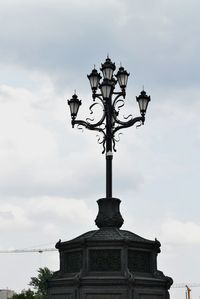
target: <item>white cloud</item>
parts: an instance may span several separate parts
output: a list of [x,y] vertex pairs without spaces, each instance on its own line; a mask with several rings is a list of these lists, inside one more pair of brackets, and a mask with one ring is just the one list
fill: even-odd
[[51,218],[52,220],[52,216],[56,222],[60,221],[68,223],[68,225],[73,226],[77,221],[79,224],[83,223],[87,224],[88,220],[92,218],[92,214],[90,210],[85,201],[76,199],[71,199],[55,197],[43,197],[41,198],[37,198],[31,199],[30,203],[28,203],[29,214],[33,217],[33,216],[40,217],[45,217],[45,219]]
[[[53,247],[58,240],[58,239],[67,240],[71,239],[84,232],[91,229],[96,214],[87,203],[82,200],[45,196],[47,197],[20,199],[22,198],[7,198],[7,203],[2,203],[0,207],[0,221],[1,241],[2,239],[1,248],[2,250],[13,249]],[[38,244],[49,244],[47,245],[36,245]]]
[[4,230],[12,232],[10,231],[29,230],[33,227],[33,223],[27,216],[24,209],[21,207],[17,206],[13,204],[4,204],[4,203],[0,205],[0,229],[1,233],[1,235]]
[[[138,115],[135,99],[143,85],[152,99],[147,113],[145,126],[138,129],[125,130],[114,156],[113,187],[114,195],[121,198],[125,223],[136,233],[157,237],[164,241],[163,264],[169,274],[174,272],[176,281],[187,280],[187,273],[192,273],[199,277],[199,270],[196,266],[199,242],[199,149],[200,145],[199,98],[199,34],[199,0],[181,1],[181,11],[179,1],[86,0],[37,0],[33,1],[19,0],[8,0],[0,2],[0,39],[1,43],[0,60],[0,210],[1,247],[6,248],[26,247],[46,243],[54,244],[60,238],[67,240],[95,227],[93,222],[97,212],[96,200],[105,194],[105,157],[101,155],[101,148],[96,142],[95,134],[85,130],[82,135],[79,131],[71,128],[69,111],[66,102],[75,88],[83,104],[80,111],[80,118],[89,116],[87,108],[91,102],[90,87],[86,76],[90,71],[94,63],[98,68],[108,52],[117,65],[121,61],[131,74],[128,84],[128,95],[125,102],[128,112]],[[35,258],[14,257],[0,258],[9,273],[0,279],[4,286],[25,287],[24,283],[32,274],[31,269],[39,266]],[[12,267],[18,269],[24,258],[27,270],[23,269],[20,282],[16,274],[11,279]],[[167,249],[173,250],[173,255],[168,254]]]
[[163,223],[161,227],[161,231],[162,239],[166,242],[168,242],[174,244],[200,244],[200,224],[195,223],[192,221],[186,221],[184,222],[179,220],[169,219]]

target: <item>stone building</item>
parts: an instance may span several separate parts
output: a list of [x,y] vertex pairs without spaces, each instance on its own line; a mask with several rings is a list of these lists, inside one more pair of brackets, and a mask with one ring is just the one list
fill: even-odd
[[123,220],[119,210],[120,200],[115,198],[108,199],[104,198],[98,201],[99,207],[99,212],[95,222],[99,229],[88,232],[72,240],[64,242],[59,241],[56,245],[60,255],[60,270],[54,273],[53,278],[49,281],[48,292],[49,299],[169,299],[169,289],[173,282],[171,278],[163,274],[157,267],[157,256],[160,252],[160,242],[157,240],[148,240],[139,236],[132,232],[120,229],[123,223]]
[[11,299],[14,293],[14,291],[13,290],[5,289],[0,289],[0,299]]

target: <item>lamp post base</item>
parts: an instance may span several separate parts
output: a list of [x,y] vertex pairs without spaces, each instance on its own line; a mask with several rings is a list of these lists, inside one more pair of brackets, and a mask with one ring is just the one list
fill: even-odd
[[157,269],[157,256],[160,251],[160,244],[158,240],[148,240],[131,232],[114,227],[102,227],[101,229],[90,231],[69,241],[56,243],[56,247],[59,251],[60,257],[60,268],[48,282],[48,299],[169,299],[169,289],[173,282],[172,278],[165,276],[162,272]]

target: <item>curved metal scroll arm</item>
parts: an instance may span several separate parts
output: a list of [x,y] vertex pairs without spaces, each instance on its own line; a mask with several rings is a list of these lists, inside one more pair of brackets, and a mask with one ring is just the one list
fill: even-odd
[[[99,102],[94,103],[89,107],[90,113],[91,114],[93,114],[93,107],[96,105],[101,105],[103,112],[102,116],[100,120],[94,123],[89,122],[89,121],[93,121],[94,119],[87,118],[86,121],[72,119],[72,127],[76,126],[74,125],[85,127],[86,129],[96,131],[102,133],[103,135],[102,141],[101,142],[99,137],[98,142],[100,144],[102,144],[103,148],[103,154],[105,151],[106,133],[104,132],[105,128],[105,124],[104,121],[106,117],[105,106],[103,99],[98,95],[97,94],[95,98],[97,98],[100,100],[100,104]],[[104,125],[104,127],[100,127],[103,125]]]
[[[105,151],[105,145],[106,135],[103,128],[100,128],[99,125],[103,124],[103,122],[104,118],[102,116],[101,123],[99,120],[99,122],[95,124],[91,124],[88,122],[80,120],[72,120],[72,126],[76,125],[85,127],[87,129],[99,132],[103,134],[103,138],[101,142],[100,143],[98,139],[98,143],[101,144],[102,144],[103,148],[103,152],[102,153],[106,152]],[[95,125],[97,124],[98,126]]]
[[118,140],[114,135],[113,138],[113,148],[114,152],[118,151],[116,149],[116,142],[119,142],[120,140],[120,135],[124,134],[123,133],[119,133],[118,136]]
[[88,121],[93,121],[93,119],[87,118],[86,121],[80,120],[72,120],[72,126],[74,127],[75,124],[83,126],[88,129],[91,130],[95,130],[104,133],[102,129],[98,127],[102,125],[106,117],[105,106],[104,102],[101,96],[100,95],[96,95],[94,100],[94,102],[97,97],[100,100],[100,104],[99,102],[94,103],[89,107],[90,113],[91,114],[93,114],[93,107],[96,105],[101,105],[103,112],[103,114],[100,120],[95,123],[91,123]]
[[106,140],[105,133],[103,137],[101,141],[101,137],[98,135],[95,136],[99,139],[97,140],[99,144],[102,144],[103,148],[102,154],[104,154],[106,149],[105,142],[106,144]]
[[[120,108],[124,106],[124,99],[120,99],[121,94],[118,94],[115,98],[113,102],[112,107],[113,124],[112,136],[113,144],[113,150],[116,151],[116,142],[120,141],[116,139],[115,136],[116,132],[120,131],[119,130],[133,126],[135,123],[139,122],[141,126],[143,123],[144,125],[145,117],[143,114],[142,116],[133,118],[133,116],[131,115],[127,116],[129,117],[124,117],[124,119],[129,119],[127,118],[132,117],[130,120],[123,121],[118,118],[119,110]],[[121,102],[121,104],[117,107],[115,106]]]
[[[88,130],[89,129],[92,129],[89,127],[97,127],[102,125],[105,119],[106,115],[104,106],[102,107],[103,109],[103,114],[101,118],[98,122],[94,123],[89,123],[88,120],[92,121],[89,117],[88,119],[87,117],[86,122],[89,126]],[[92,108],[96,105],[101,104],[99,103],[96,103],[92,104],[89,108],[91,112],[89,113],[92,114],[93,114],[93,112]]]
[[[97,131],[103,133],[104,136],[105,134],[105,133],[103,129],[99,127],[99,125],[103,124],[103,120],[100,124],[100,120],[98,123],[94,124],[91,124],[88,122],[80,120],[72,120],[72,126],[77,125],[79,125],[85,127],[87,129]],[[98,124],[98,126],[96,126],[96,124]]]
[[[112,108],[113,110],[113,118],[115,122],[116,123],[120,125],[126,125],[127,123],[127,121],[123,121],[118,118],[120,108],[124,106],[124,99],[120,99],[120,95],[121,97],[120,93],[119,96],[118,94],[113,102]],[[130,120],[134,119],[132,115],[128,115],[126,118],[124,115],[124,119],[129,119],[127,118],[132,117]],[[121,104],[117,107],[117,111],[116,108],[117,104],[120,103],[121,101]]]
[[[87,129],[93,130],[91,129],[92,125],[93,127],[97,127],[102,125],[104,121],[106,116],[105,109],[105,105],[102,98],[101,97],[101,96],[96,95],[96,99],[97,97],[100,101],[100,103],[98,102],[93,103],[89,108],[90,112],[90,114],[93,114],[93,107],[97,105],[100,105],[102,107],[103,113],[103,114],[100,120],[95,123],[90,123],[87,121],[94,121],[94,119],[87,118],[86,121],[86,122],[89,126],[90,128]],[[95,102],[95,99],[94,100]]]
[[116,105],[119,101],[123,102],[123,104],[118,107],[118,109],[124,106],[124,100],[125,99],[119,99],[122,95],[120,92],[115,98],[112,105],[113,109],[113,110],[117,111],[115,109]]
[[126,122],[120,122],[122,121],[118,122],[122,125],[116,127],[113,131],[113,138],[115,134],[115,133],[120,130],[125,128],[133,126],[134,124],[138,122],[143,123],[144,123],[145,119],[145,117],[143,116],[139,117],[136,117]]

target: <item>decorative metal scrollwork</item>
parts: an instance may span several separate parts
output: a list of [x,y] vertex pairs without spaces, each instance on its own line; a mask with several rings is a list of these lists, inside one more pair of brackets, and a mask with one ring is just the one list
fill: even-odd
[[[72,99],[67,101],[70,107],[72,122],[72,127],[77,124],[79,129],[83,127],[87,129],[97,131],[102,134],[102,140],[98,134],[98,143],[103,146],[103,152],[109,152],[113,150],[116,151],[115,145],[120,139],[114,135],[120,130],[132,126],[139,121],[140,125],[144,124],[146,110],[150,99],[144,90],[141,93],[136,99],[139,105],[141,116],[133,118],[131,114],[127,116],[123,116],[122,121],[119,117],[120,109],[125,105],[126,89],[129,73],[121,66],[116,74],[114,75],[115,68],[115,63],[113,63],[108,56],[106,60],[102,66],[101,71],[103,75],[103,80],[101,81],[102,77],[95,68],[92,71],[88,77],[91,86],[93,102],[89,109],[91,115],[95,115],[93,108],[100,105],[102,109],[102,117],[95,123],[95,117],[88,117],[85,121],[76,119],[79,108],[81,106],[81,102],[75,93],[72,97]],[[115,93],[115,89],[117,84],[120,86],[121,91]],[[100,93],[96,92],[100,89]]]
[[[78,120],[74,120],[74,124],[77,124],[78,129],[84,130],[83,129],[83,127],[88,128],[86,129],[97,131],[102,134],[102,136],[98,135],[97,136],[98,140],[97,138],[98,143],[102,145],[103,149],[102,153],[105,153],[106,147],[105,148],[106,140],[106,120],[107,104],[105,100],[103,99],[102,95],[98,94],[100,95],[94,95],[94,100],[95,102],[97,98],[101,102],[96,102],[92,104],[89,108],[90,112],[90,114],[94,114],[93,108],[99,104],[102,108],[102,116],[99,121],[95,122],[95,118],[86,118],[86,121]],[[113,151],[117,152],[116,151],[116,142],[120,142],[120,135],[123,133],[119,133],[117,137],[116,138],[116,133],[120,130],[131,126],[137,122],[142,122],[142,118],[140,117],[135,118],[130,114],[127,116],[123,116],[124,120],[120,120],[118,117],[120,109],[124,106],[124,99],[120,98],[122,95],[121,93],[116,95],[116,97],[113,102],[111,109],[112,109],[112,137]]]

